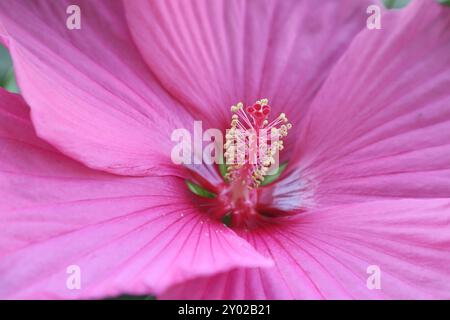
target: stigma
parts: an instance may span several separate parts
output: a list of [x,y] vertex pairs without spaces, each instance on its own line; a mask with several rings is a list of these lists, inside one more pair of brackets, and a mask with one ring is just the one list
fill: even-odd
[[279,152],[284,149],[283,141],[292,127],[284,113],[279,114],[278,116],[270,121],[271,109],[268,99],[262,99],[257,101],[252,105],[245,107],[241,102],[230,107],[232,114],[230,127],[226,133],[226,139],[224,147],[225,151],[224,156],[228,170],[225,178],[233,185],[239,184],[242,193],[242,188],[253,189],[258,187],[264,182],[265,176],[272,173],[279,165]]

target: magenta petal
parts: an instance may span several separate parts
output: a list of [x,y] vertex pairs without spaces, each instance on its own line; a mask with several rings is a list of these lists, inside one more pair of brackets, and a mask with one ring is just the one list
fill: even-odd
[[167,89],[180,100],[185,101],[188,106],[217,123],[227,123],[229,118],[229,107],[241,100],[249,104],[260,98],[269,98],[276,114],[282,111],[298,122],[331,68],[357,33],[364,27],[367,16],[366,9],[370,1],[361,0],[321,1],[319,6],[316,1],[278,0],[261,1],[233,0],[155,1],[138,0],[124,2],[130,29],[145,60]]
[[[29,116],[29,111],[21,97],[0,90],[0,198],[0,298],[79,298],[112,296],[123,293],[138,294],[155,294],[176,283],[200,276],[208,275],[238,267],[269,266],[271,262],[259,254],[244,240],[219,222],[208,220],[193,204],[183,180],[175,177],[124,177],[93,171],[63,155],[35,135]],[[67,268],[74,264],[81,268],[81,290],[69,290],[66,286]]]
[[77,1],[81,9],[82,24],[80,30],[69,30],[66,26],[66,9],[72,1],[24,1],[0,2],[0,21],[9,35],[8,42],[14,62],[20,88],[33,113],[33,120],[39,136],[55,145],[63,152],[93,168],[119,174],[132,175],[164,174],[173,171],[170,161],[170,137],[174,128],[192,127],[192,117],[160,87],[136,49],[123,16],[123,9],[121,1]]
[[[445,6],[416,0],[407,9],[383,14],[382,30],[364,30],[356,38],[346,53],[334,69],[313,103],[310,114],[300,135],[296,155],[299,161],[291,161],[289,169],[296,172],[287,175],[287,180],[274,186],[284,204],[293,208],[302,206],[305,202],[321,206],[387,198],[425,198],[450,197],[450,11]],[[295,174],[298,178],[295,184],[290,177]],[[303,199],[307,194],[312,195],[312,199]]]
[[[261,252],[269,255],[276,263],[275,268],[261,269],[241,269],[180,284],[167,291],[161,298],[192,299],[392,299],[450,299],[450,255],[446,254],[450,249],[450,199],[437,200],[393,200],[349,205],[316,211],[301,215],[284,226],[271,226],[264,230],[247,234],[247,239]],[[373,287],[374,282],[368,280],[377,266],[380,271],[379,290]]]

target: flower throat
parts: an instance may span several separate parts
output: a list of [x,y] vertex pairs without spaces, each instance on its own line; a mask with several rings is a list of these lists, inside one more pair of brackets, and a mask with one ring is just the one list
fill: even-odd
[[224,155],[227,171],[225,178],[229,183],[220,196],[224,209],[222,213],[230,214],[233,227],[252,224],[258,214],[256,209],[258,201],[258,194],[257,189],[264,184],[265,177],[272,174],[279,167],[278,154],[284,148],[283,139],[288,135],[288,131],[292,126],[283,112],[269,123],[271,109],[267,99],[263,99],[245,108],[243,104],[239,103],[231,107],[232,116],[230,128],[226,133],[225,151]]
[[[267,216],[267,208],[257,201],[262,187],[278,178],[285,166],[279,164],[279,152],[284,149],[283,140],[292,126],[283,112],[269,122],[271,108],[267,99],[262,99],[245,108],[242,102],[231,107],[232,116],[230,125],[232,127],[226,130],[224,149],[224,155],[225,165],[218,165],[225,181],[217,185],[208,184],[210,191],[191,181],[186,181],[188,188],[202,199],[200,205],[210,217],[223,221],[227,226],[250,228],[257,226],[259,221]],[[208,185],[200,176],[196,176],[201,185]]]

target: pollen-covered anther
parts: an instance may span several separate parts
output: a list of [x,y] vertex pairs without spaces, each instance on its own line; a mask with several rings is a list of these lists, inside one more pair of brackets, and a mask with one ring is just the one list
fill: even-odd
[[231,107],[232,116],[230,125],[232,127],[226,132],[225,151],[224,155],[226,164],[228,165],[228,171],[226,178],[231,181],[238,180],[248,184],[249,189],[260,186],[272,166],[277,163],[277,158],[278,152],[284,149],[283,141],[292,127],[284,113],[282,113],[270,122],[269,117],[271,110],[268,99],[262,99],[246,107],[241,102]]
[[231,112],[235,113],[239,111],[239,110],[243,108],[243,104],[241,102],[235,105],[231,106]]

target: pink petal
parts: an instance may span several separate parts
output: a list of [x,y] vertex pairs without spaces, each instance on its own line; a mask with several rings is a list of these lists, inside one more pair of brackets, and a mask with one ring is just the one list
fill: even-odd
[[7,40],[8,36],[5,29],[1,23],[0,24],[0,43],[5,46],[8,46],[8,42]]
[[[272,258],[276,263],[275,268],[261,269],[240,269],[218,275],[193,280],[176,286],[167,291],[162,297],[175,299],[371,299],[450,299],[450,254],[450,199],[436,200],[397,200],[381,201],[336,207],[303,214],[283,225],[270,225],[265,229],[246,234],[247,239],[262,253]],[[380,285],[379,289],[367,285],[368,278],[374,275],[369,266],[378,266],[380,271]]]
[[9,35],[9,45],[13,58],[20,88],[27,102],[33,110],[33,120],[39,136],[55,145],[63,152],[93,168],[126,175],[136,175],[161,174],[175,171],[170,161],[171,142],[170,137],[174,128],[192,127],[192,116],[161,88],[142,59],[133,42],[123,15],[124,10],[120,1],[76,1],[81,10],[81,30],[69,30],[66,26],[66,9],[73,1],[26,1],[0,2],[0,23]]
[[315,1],[281,0],[258,1],[234,0],[153,1],[139,0],[125,2],[126,14],[130,29],[145,60],[167,89],[194,110],[223,126],[228,124],[230,116],[229,107],[241,100],[249,104],[260,98],[269,98],[277,116],[282,111],[297,121],[326,77],[330,69],[346,48],[355,34],[365,26],[367,16],[366,11],[369,2],[357,0],[333,1],[321,1],[320,5]]
[[[122,177],[94,171],[66,157],[36,136],[29,118],[28,110],[20,96],[0,90],[0,183],[0,298],[80,298],[113,296],[121,293],[140,294],[156,294],[173,284],[195,277],[221,272],[238,267],[250,267],[270,265],[270,261],[259,254],[246,242],[219,222],[209,220],[196,208],[182,179],[173,177]],[[70,290],[66,288],[67,268],[72,265],[78,265],[81,269],[81,290]]]
[[417,1],[404,10],[384,14],[382,18],[382,30],[364,30],[357,37],[331,74],[316,98],[300,135],[297,152],[298,162],[290,167],[295,173],[287,172],[286,176],[297,175],[297,181],[286,181],[275,186],[285,207],[300,208],[306,203],[306,207],[327,205],[388,198],[425,198],[450,197],[450,11],[445,6]]

